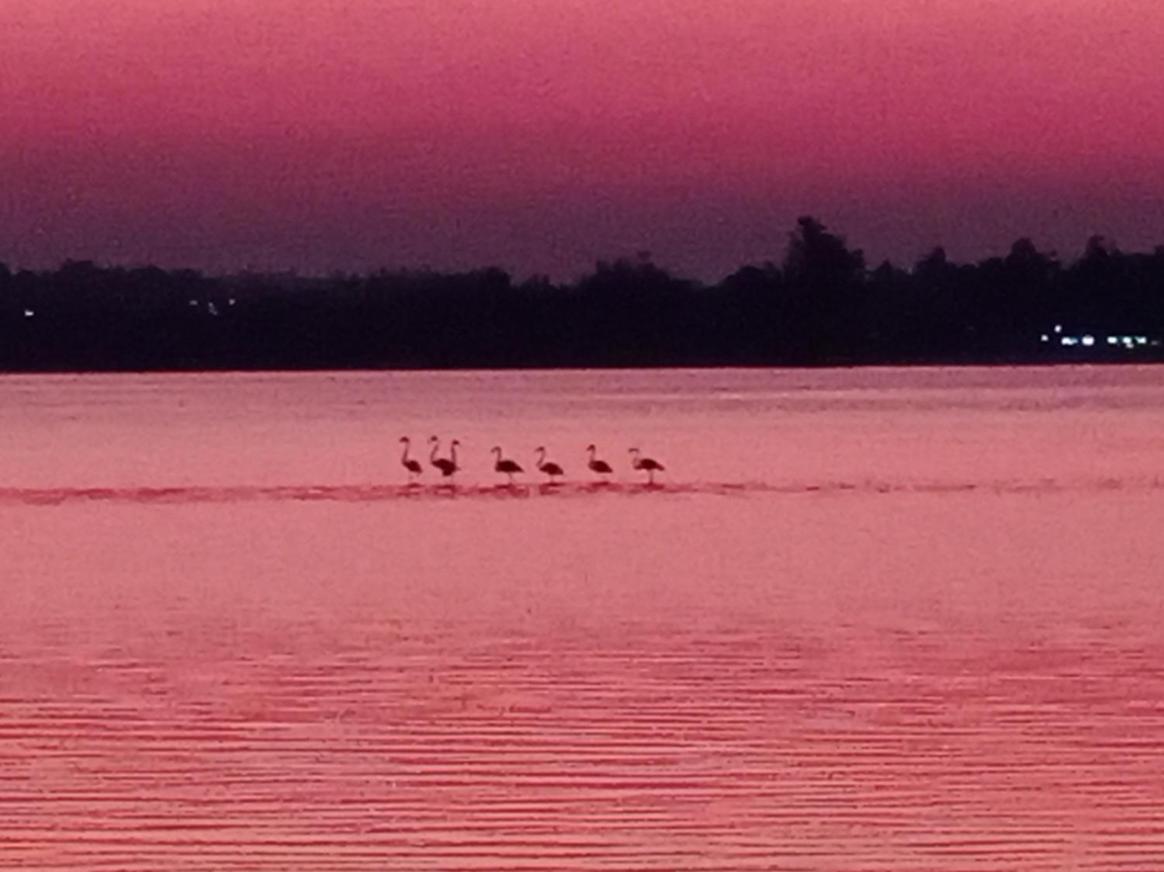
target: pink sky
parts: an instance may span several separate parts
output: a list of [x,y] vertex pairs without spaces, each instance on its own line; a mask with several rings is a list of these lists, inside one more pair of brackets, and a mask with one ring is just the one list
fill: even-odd
[[229,269],[245,266],[316,270],[426,264],[444,268],[496,263],[522,274],[537,270],[568,278],[604,258],[645,249],[680,272],[715,279],[739,263],[782,256],[785,234],[800,213],[815,213],[875,258],[909,261],[936,243],[967,259],[1002,251],[1020,234],[1072,256],[1095,231],[1132,250],[1164,241],[1164,4],[1154,0],[634,0],[619,4],[581,0],[3,0],[0,17],[0,261],[39,267],[70,257]]

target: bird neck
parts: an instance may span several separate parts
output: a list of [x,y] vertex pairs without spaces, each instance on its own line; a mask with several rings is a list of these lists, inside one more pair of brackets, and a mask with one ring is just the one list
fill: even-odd
[[408,456],[409,454],[410,444],[407,440],[403,442],[402,462],[407,464],[409,458]]
[[433,441],[431,450],[430,455],[430,461],[435,462],[437,453],[439,448],[439,441]]

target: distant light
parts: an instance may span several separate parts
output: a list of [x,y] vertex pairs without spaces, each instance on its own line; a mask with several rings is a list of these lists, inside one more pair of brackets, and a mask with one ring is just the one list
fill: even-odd
[[35,311],[32,309],[24,309],[23,312],[25,318],[31,318],[35,316]]
[[1137,345],[1145,345],[1149,342],[1146,336],[1136,336],[1135,341]]
[[213,316],[218,316],[219,312],[214,302],[210,302],[208,305],[208,309],[209,313]]
[[1061,324],[1058,324],[1054,325],[1054,332],[1057,334],[1061,334],[1063,330],[1063,328]]
[[1045,333],[1040,335],[1040,341],[1044,343],[1049,342],[1050,337],[1046,334]]
[[194,299],[188,299],[188,307],[197,307],[199,304],[198,300]]
[[1120,339],[1118,336],[1108,335],[1106,339],[1107,344],[1112,346],[1120,344]]
[[1077,337],[1071,336],[1063,336],[1060,340],[1061,346],[1074,346],[1078,345],[1080,341]]
[[1082,344],[1087,347],[1091,347],[1094,346],[1096,341],[1094,336],[1090,335],[1086,335],[1082,337]]
[[228,301],[228,305],[231,306],[235,306],[236,304],[236,299],[231,297]]

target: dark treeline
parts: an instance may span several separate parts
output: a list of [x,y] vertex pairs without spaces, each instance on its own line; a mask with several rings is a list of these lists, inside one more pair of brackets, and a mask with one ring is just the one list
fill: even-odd
[[519,283],[497,268],[452,274],[427,271],[391,271],[319,278],[278,275],[208,276],[195,271],[110,267],[72,260],[54,271],[12,271],[0,263],[0,369],[11,371],[109,370],[774,365],[1164,359],[1164,245],[1150,254],[1123,253],[1100,237],[1091,238],[1079,258],[1067,264],[1022,238],[1007,255],[971,264],[952,264],[939,248],[908,269],[885,263],[870,269],[862,254],[813,218],[801,218],[780,261],[743,267],[713,286],[673,276],[645,256],[605,263],[570,285],[535,278]]

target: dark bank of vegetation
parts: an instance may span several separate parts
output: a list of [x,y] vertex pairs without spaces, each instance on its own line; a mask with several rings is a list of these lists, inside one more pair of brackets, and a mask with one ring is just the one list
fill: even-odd
[[0,369],[11,371],[222,369],[595,367],[738,365],[845,365],[930,362],[961,363],[1164,359],[1164,245],[1150,254],[1125,253],[1096,236],[1077,260],[1066,264],[1022,238],[1007,255],[970,264],[951,263],[939,248],[908,269],[885,263],[870,269],[863,256],[813,218],[801,218],[781,262],[746,266],[711,286],[673,276],[644,257],[599,264],[593,272],[568,285],[537,277],[517,284],[505,271],[493,268],[455,274],[406,270],[316,278],[276,275],[209,276],[190,270],[102,267],[89,262],[67,262],[54,272],[12,271],[0,263]]

